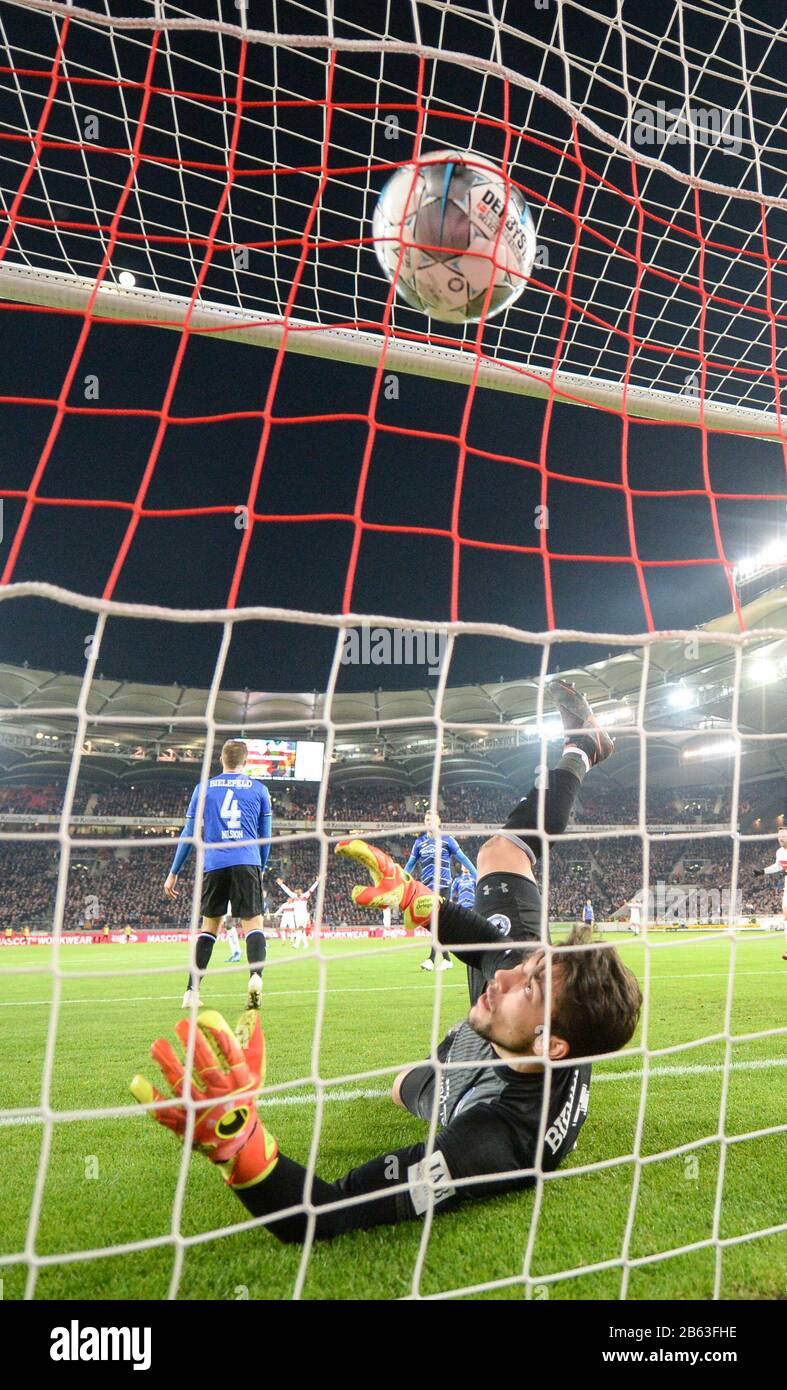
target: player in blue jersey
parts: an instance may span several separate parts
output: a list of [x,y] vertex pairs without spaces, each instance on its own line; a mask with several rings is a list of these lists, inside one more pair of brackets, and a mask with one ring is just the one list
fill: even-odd
[[[438,892],[448,890],[452,881],[451,858],[456,858],[475,878],[476,868],[463,852],[452,835],[440,835],[440,863],[437,865],[437,843],[434,832],[440,828],[440,817],[435,812],[427,811],[424,821],[425,829],[415,840],[405,870],[427,886]],[[428,959],[421,963],[421,968],[428,971],[452,968],[453,963],[447,953],[437,951],[433,943]]]
[[593,928],[595,915],[591,899],[589,897],[583,906],[582,917],[583,922],[588,928]]
[[449,900],[465,907],[474,908],[475,904],[476,878],[467,866],[463,864],[460,872],[452,881],[450,889]]
[[[257,844],[258,840],[270,840],[272,815],[270,797],[266,785],[243,772],[249,755],[246,743],[236,738],[226,741],[221,752],[222,774],[211,778],[205,790],[202,834],[205,845],[203,887],[201,904],[202,926],[195,947],[195,973],[190,973],[182,1007],[190,1010],[199,991],[199,981],[209,964],[219,929],[231,902],[234,915],[242,921],[245,930],[246,952],[250,975],[247,1006],[259,1009],[262,991],[262,970],[266,956],[266,943],[263,928],[263,872],[268,859],[270,843]],[[199,784],[193,791],[180,841],[164,889],[167,896],[176,900],[178,876],[191,850],[200,790]]]

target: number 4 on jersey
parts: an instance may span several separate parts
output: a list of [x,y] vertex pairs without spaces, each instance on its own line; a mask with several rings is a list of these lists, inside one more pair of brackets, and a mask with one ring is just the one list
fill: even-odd
[[232,789],[228,789],[225,796],[221,807],[220,814],[221,819],[226,823],[228,829],[232,831],[241,829],[241,812],[239,803]]

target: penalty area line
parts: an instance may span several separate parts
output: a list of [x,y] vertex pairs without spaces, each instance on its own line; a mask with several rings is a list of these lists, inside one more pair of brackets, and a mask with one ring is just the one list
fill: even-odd
[[[59,1008],[77,1005],[113,1005],[147,1003],[166,1003],[183,998],[181,994],[162,994],[150,996],[134,996],[88,997],[76,999],[60,999]],[[395,986],[326,986],[325,993],[330,996],[349,993],[391,992],[408,992],[412,994],[415,988],[414,984]],[[728,978],[729,970],[709,972],[668,974],[654,974],[651,982],[704,978]],[[269,988],[264,995],[265,1001],[270,1002],[278,998],[316,996],[321,992],[318,987],[307,989],[283,989]],[[34,999],[30,1000],[0,1000],[0,1008],[50,1006],[52,999]],[[778,967],[770,969],[735,971],[735,977],[771,975],[776,976],[779,972]],[[240,991],[211,992],[212,1000],[237,999]],[[442,992],[466,989],[464,981],[443,983]],[[67,971],[61,978],[67,981],[69,977]]]
[[[699,1075],[724,1072],[725,1063],[653,1067],[649,1070],[649,1078]],[[337,1089],[323,1091],[323,1101],[328,1102],[346,1102],[358,1100],[385,1098],[390,1096],[390,1088],[382,1089],[358,1088],[349,1090]],[[730,1064],[730,1071],[752,1071],[787,1066],[787,1057],[736,1062]],[[595,1074],[592,1084],[637,1080],[645,1075],[642,1069]],[[292,1106],[316,1103],[314,1092],[307,1094],[297,1094],[280,1098],[272,1097],[262,1101],[267,1106]]]
[[[390,1098],[390,1088],[325,1089],[322,1095],[324,1103],[350,1103],[358,1101]],[[724,1072],[725,1063],[676,1066],[663,1066],[650,1069],[648,1079],[693,1076]],[[260,1103],[271,1109],[316,1105],[316,1094],[312,1091],[307,1093],[297,1093],[281,1097],[262,1097]],[[787,1057],[736,1062],[730,1064],[730,1071],[754,1071],[787,1066]],[[594,1077],[593,1084],[640,1080],[644,1074],[642,1068],[598,1074]],[[17,1125],[43,1124],[41,1115],[27,1115],[17,1116],[0,1114],[0,1128]]]

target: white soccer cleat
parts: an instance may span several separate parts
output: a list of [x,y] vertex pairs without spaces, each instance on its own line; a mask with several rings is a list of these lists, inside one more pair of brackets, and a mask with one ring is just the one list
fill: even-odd
[[428,971],[433,971],[435,968],[433,961],[430,958],[420,963],[420,969]]
[[252,1009],[260,1009],[262,994],[262,978],[259,973],[255,973],[250,977],[247,995],[247,1008]]
[[[181,1007],[185,1011],[191,1011],[195,1003],[195,992],[190,988],[185,991]],[[196,994],[196,1006],[200,1009],[203,1005],[203,1001]]]
[[453,968],[453,963],[451,959],[447,957],[444,957],[440,964],[438,968],[443,971]]

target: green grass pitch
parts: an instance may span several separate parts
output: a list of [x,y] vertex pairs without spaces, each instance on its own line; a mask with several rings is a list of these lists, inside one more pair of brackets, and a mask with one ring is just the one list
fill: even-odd
[[[426,1127],[393,1106],[384,1092],[396,1070],[428,1053],[434,1024],[443,1030],[467,1010],[463,968],[435,977],[417,969],[425,951],[420,943],[342,941],[325,947],[325,1007],[319,1046],[314,1046],[321,968],[315,958],[272,944],[262,1012],[269,1050],[268,1085],[281,1088],[265,1104],[266,1121],[290,1156],[307,1161],[315,1120],[312,1068],[327,1082],[317,1169],[327,1179],[372,1156],[418,1140]],[[291,1299],[384,1299],[464,1290],[499,1279],[512,1282],[471,1297],[523,1297],[520,1277],[535,1203],[532,1190],[436,1216],[423,1251],[421,1222],[357,1233],[313,1247],[304,1273],[300,1248],[282,1246],[264,1229],[221,1234],[247,1215],[208,1163],[197,1154],[191,1158],[180,1219],[183,1247],[177,1296],[182,1299]],[[36,1298],[166,1298],[178,1252],[170,1239],[181,1149],[175,1139],[141,1112],[132,1116],[68,1120],[54,1124],[35,1242],[38,1257],[61,1257],[144,1240],[151,1245],[128,1253],[43,1263],[34,1289]],[[56,1112],[126,1106],[129,1080],[138,1069],[160,1080],[147,1052],[153,1037],[173,1034],[184,983],[184,945],[65,948],[50,1105]],[[636,1166],[630,1161],[594,1172],[566,1175],[545,1184],[531,1266],[535,1298],[570,1299],[618,1298],[621,1267],[575,1273],[621,1257]],[[685,1043],[723,1031],[731,945],[728,940],[661,938],[652,953],[648,1043],[652,1049]],[[721,1149],[716,1137],[704,1147],[642,1165],[629,1246],[632,1259],[675,1250],[711,1238]],[[47,947],[0,951],[1,1111],[17,1111],[40,1104],[43,1064],[55,990]],[[642,1139],[643,1157],[718,1134],[725,1046],[717,1041],[653,1060]],[[781,1132],[727,1146],[719,1235],[725,1240],[778,1225],[784,1219],[785,1135]],[[641,1058],[625,1056],[595,1069],[589,1112],[577,1149],[561,1171],[632,1153],[641,1094]],[[729,1137],[784,1124],[787,1040],[783,1034],[733,1046],[724,1131]],[[783,1026],[787,967],[782,936],[758,936],[737,942],[731,1032],[749,1033]],[[3,1256],[23,1253],[44,1135],[41,1124],[4,1115],[1,1230]],[[787,1233],[724,1246],[721,1287],[722,1298],[782,1299],[787,1291]],[[714,1291],[715,1250],[709,1246],[634,1267],[627,1290],[631,1299],[709,1299]],[[226,967],[220,942],[202,996],[233,1022],[244,1001],[246,968]],[[0,1267],[5,1300],[23,1297],[28,1266],[19,1258]],[[624,939],[624,955],[642,979],[646,954],[641,940]],[[442,989],[441,1018],[432,1018],[438,980]]]

